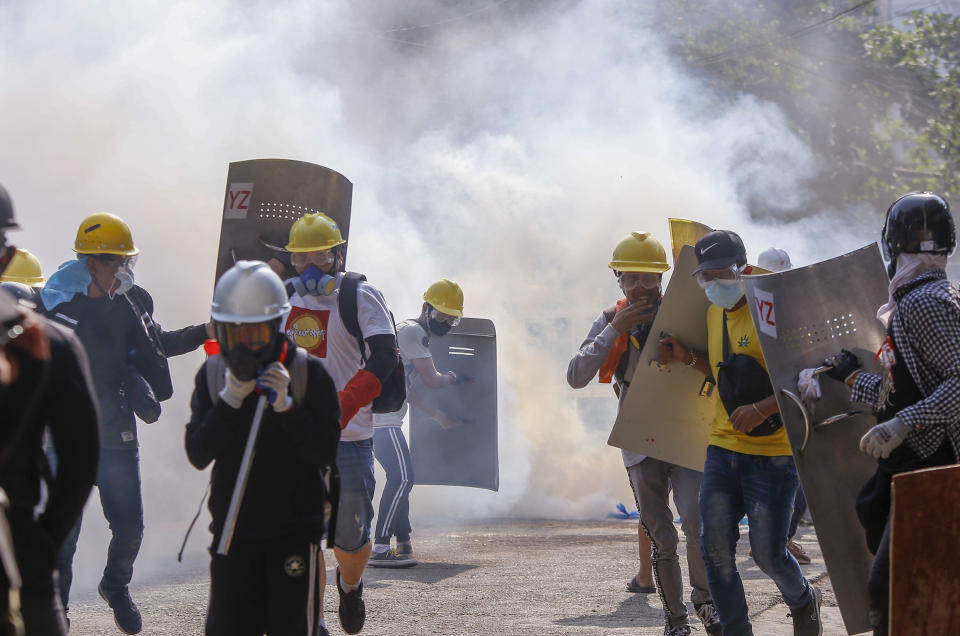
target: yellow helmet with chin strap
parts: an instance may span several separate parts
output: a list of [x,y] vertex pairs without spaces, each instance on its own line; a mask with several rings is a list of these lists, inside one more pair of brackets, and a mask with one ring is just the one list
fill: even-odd
[[633,232],[619,242],[614,250],[612,259],[608,266],[615,271],[624,272],[644,272],[663,273],[670,269],[663,246],[648,232]]
[[14,282],[24,284],[30,286],[39,286],[45,283],[40,262],[34,255],[27,250],[18,248],[15,253],[8,266],[0,277],[0,282]]
[[289,241],[285,248],[290,252],[308,252],[328,250],[345,243],[337,223],[325,214],[319,212],[307,214],[296,221],[291,228],[289,235]]
[[87,217],[80,225],[77,232],[74,250],[77,254],[110,254],[124,256],[134,256],[140,252],[134,245],[131,231],[127,223],[117,216],[107,213],[99,213]]
[[457,283],[447,279],[441,279],[430,285],[422,298],[434,308],[445,314],[457,317],[463,317],[463,309],[464,299],[462,290]]

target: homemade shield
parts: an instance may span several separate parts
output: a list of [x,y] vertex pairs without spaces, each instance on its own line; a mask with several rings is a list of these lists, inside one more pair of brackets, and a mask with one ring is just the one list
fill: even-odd
[[694,246],[698,240],[713,230],[709,227],[699,222],[684,219],[668,218],[671,237],[674,264],[676,265],[683,246],[686,245]]
[[889,633],[904,636],[919,636],[931,634],[960,634],[960,604],[956,601],[960,593],[960,552],[956,544],[960,529],[960,464],[899,474],[893,477],[893,495],[891,549],[891,593]]
[[436,368],[442,372],[453,370],[459,379],[457,384],[440,389],[428,389],[418,378],[410,382],[408,393],[415,392],[419,400],[457,420],[463,421],[463,425],[447,430],[417,406],[410,404],[410,443],[415,484],[462,486],[481,488],[497,491],[499,487],[496,361],[496,333],[492,320],[464,317],[446,336],[431,338],[430,348]]
[[887,275],[876,243],[842,256],[802,268],[769,275],[744,277],[747,297],[799,473],[830,578],[847,631],[851,634],[869,630],[867,580],[872,559],[854,508],[857,493],[876,469],[876,460],[859,451],[859,440],[876,421],[864,405],[850,403],[848,386],[828,378],[821,379],[822,398],[808,409],[798,397],[797,378],[802,369],[819,367],[825,358],[845,348],[855,352],[869,371],[886,332],[875,316],[877,308],[887,300]]
[[696,369],[676,364],[664,366],[657,362],[659,336],[672,335],[685,345],[700,351],[707,351],[706,311],[710,303],[692,275],[697,263],[692,246],[684,245],[682,249],[639,361],[608,441],[609,445],[643,454],[671,463],[702,471],[715,412],[715,385]]
[[230,163],[226,187],[216,274],[217,279],[239,259],[268,261],[275,258],[286,270],[286,275],[280,274],[283,279],[294,274],[284,247],[288,241],[290,228],[297,219],[307,213],[322,212],[337,222],[344,239],[348,238],[351,209],[352,185],[343,175],[322,166],[300,161],[273,159],[261,159]]

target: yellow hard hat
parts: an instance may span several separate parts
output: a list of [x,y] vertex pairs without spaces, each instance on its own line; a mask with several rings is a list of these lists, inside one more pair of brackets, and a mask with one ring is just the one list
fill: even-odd
[[463,304],[464,300],[462,290],[457,283],[447,279],[441,279],[430,285],[422,298],[433,307],[442,313],[458,317],[463,317]]
[[111,254],[125,256],[134,256],[140,252],[135,246],[130,228],[120,217],[107,213],[98,213],[85,218],[78,228],[74,250],[78,254]]
[[286,250],[290,252],[311,252],[331,249],[346,242],[342,237],[340,230],[336,222],[325,214],[319,212],[307,214],[296,221],[291,228],[289,235],[289,242],[286,246]]
[[33,254],[26,250],[18,248],[6,269],[0,277],[0,282],[15,282],[24,284],[30,286],[38,286],[45,284],[45,279],[42,274],[41,265],[38,259]]
[[663,246],[649,232],[633,232],[619,242],[614,250],[612,260],[609,264],[610,269],[622,272],[646,272],[663,273],[670,269]]

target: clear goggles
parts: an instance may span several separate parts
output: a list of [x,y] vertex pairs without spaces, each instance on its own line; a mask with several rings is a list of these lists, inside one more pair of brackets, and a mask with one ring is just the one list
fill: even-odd
[[620,274],[619,281],[621,286],[624,291],[632,290],[638,287],[649,290],[660,287],[661,275],[653,272],[624,272]]
[[306,268],[312,265],[321,268],[334,262],[335,258],[334,254],[332,250],[320,250],[322,251],[300,252],[291,252],[290,259],[294,268]]
[[721,269],[713,269],[703,270],[695,274],[695,279],[701,288],[705,288],[718,281],[736,281],[740,279],[742,269],[734,264],[729,267]]
[[223,349],[230,351],[240,345],[252,350],[259,349],[270,344],[277,330],[277,325],[273,321],[269,322],[247,323],[230,323],[216,322],[215,327],[217,339]]
[[435,321],[445,323],[453,327],[454,327],[460,324],[461,318],[459,317],[444,313],[434,308],[432,308],[429,313],[429,318]]
[[97,255],[90,255],[94,257],[100,262],[110,266],[115,266],[119,269],[124,268],[128,270],[133,270],[137,262],[137,255],[127,256],[112,254],[95,254]]

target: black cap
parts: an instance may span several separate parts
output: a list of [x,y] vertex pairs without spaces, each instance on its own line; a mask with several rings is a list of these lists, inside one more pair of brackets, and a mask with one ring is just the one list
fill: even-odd
[[20,229],[15,219],[13,207],[11,200],[8,193],[4,187],[0,184],[0,231],[5,230],[13,230]]
[[707,234],[697,241],[694,251],[698,261],[698,266],[694,272],[694,274],[704,270],[717,269],[722,269],[735,265],[746,265],[746,251],[741,239],[735,232],[723,230],[717,230]]

